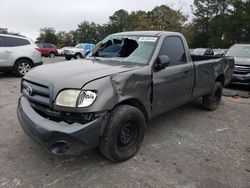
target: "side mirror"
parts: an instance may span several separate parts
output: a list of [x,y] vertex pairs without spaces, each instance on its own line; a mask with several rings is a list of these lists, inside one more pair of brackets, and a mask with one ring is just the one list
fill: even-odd
[[156,68],[159,70],[163,69],[169,66],[170,62],[170,58],[166,55],[162,55],[160,56],[159,56]]

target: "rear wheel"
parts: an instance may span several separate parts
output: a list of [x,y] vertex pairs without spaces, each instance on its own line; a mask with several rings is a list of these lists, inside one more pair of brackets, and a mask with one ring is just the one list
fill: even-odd
[[50,52],[49,55],[50,58],[55,58],[55,53],[54,52]]
[[216,110],[220,103],[222,96],[222,84],[219,82],[215,82],[214,86],[211,93],[209,95],[203,96],[203,104],[206,109],[211,111]]
[[18,60],[15,64],[14,67],[14,71],[13,71],[16,76],[21,77],[25,75],[32,67],[32,62],[30,60],[26,59],[20,59],[22,60]]
[[144,138],[145,130],[146,125],[144,116],[142,112],[138,109],[132,106],[126,105],[122,105],[117,107],[111,112],[110,117],[104,132],[103,136],[101,137],[99,147],[103,155],[113,161],[124,161],[134,156],[140,147],[142,142]]

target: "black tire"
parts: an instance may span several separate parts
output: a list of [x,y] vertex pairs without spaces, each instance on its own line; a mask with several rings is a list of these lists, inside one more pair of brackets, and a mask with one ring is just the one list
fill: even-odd
[[214,86],[211,93],[209,95],[203,96],[203,102],[202,100],[204,107],[208,110],[212,111],[216,110],[220,103],[222,96],[222,84],[219,82],[215,82]]
[[110,160],[118,162],[127,160],[135,155],[138,150],[139,149],[144,138],[145,131],[146,125],[145,119],[143,113],[138,109],[132,106],[126,105],[122,105],[115,108],[111,113],[106,127],[103,135],[100,140],[99,148],[103,155],[110,159]]
[[66,61],[67,60],[71,60],[71,57],[65,56]]
[[77,59],[81,59],[82,57],[83,56],[79,53],[75,54],[75,57],[73,58]]
[[25,75],[32,67],[32,62],[30,60],[26,59],[21,59],[17,61],[16,62],[14,66],[13,72],[16,76],[21,77]]
[[50,52],[49,55],[50,58],[55,58],[55,53],[54,52]]

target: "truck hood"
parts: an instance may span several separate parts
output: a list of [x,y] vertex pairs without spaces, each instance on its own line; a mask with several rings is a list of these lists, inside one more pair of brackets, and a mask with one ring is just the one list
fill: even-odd
[[235,63],[235,65],[246,65],[250,66],[250,58],[246,58],[234,57]]
[[68,61],[51,64],[45,65],[40,66],[33,69],[26,74],[23,79],[31,81],[41,85],[44,85],[49,87],[53,87],[54,94],[63,89],[71,88],[80,89],[87,83],[93,80],[119,73],[129,71],[141,67],[141,66],[130,64],[123,64],[117,61],[107,60],[102,62],[89,60],[76,60],[72,61]]

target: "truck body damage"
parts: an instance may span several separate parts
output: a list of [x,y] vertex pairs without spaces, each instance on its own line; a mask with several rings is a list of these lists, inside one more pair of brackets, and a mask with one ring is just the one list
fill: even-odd
[[234,62],[233,58],[211,57],[191,57],[184,36],[179,33],[169,32],[143,31],[141,32],[129,32],[110,35],[97,45],[93,52],[88,55],[85,60],[77,60],[70,62],[64,62],[41,66],[32,70],[23,78],[21,87],[22,95],[19,100],[17,112],[20,123],[26,133],[32,138],[46,145],[53,154],[60,155],[68,155],[77,154],[99,146],[103,154],[110,159],[116,161],[123,161],[133,156],[141,145],[145,132],[146,122],[152,118],[184,104],[197,97],[203,97],[204,106],[210,110],[215,110],[221,101],[222,85],[228,84],[232,77]]

